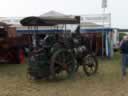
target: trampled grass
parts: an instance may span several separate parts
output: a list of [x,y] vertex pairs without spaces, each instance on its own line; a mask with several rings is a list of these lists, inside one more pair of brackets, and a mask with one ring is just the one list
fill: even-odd
[[5,65],[0,65],[0,96],[128,96],[128,78],[125,79],[127,80],[121,80],[120,55],[118,52],[111,60],[105,59],[100,59],[99,62],[99,69],[97,74],[93,76],[89,77],[88,77],[81,71],[80,71],[77,73],[75,78],[71,80],[66,80],[55,82],[50,82],[42,80],[43,81],[31,81],[27,79],[26,71],[27,65],[28,64],[15,65],[3,64]]

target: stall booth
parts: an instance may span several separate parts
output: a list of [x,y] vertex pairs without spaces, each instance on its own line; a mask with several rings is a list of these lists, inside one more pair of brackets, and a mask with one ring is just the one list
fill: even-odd
[[103,28],[105,29],[101,28],[93,28],[91,29],[81,29],[81,34],[82,34],[86,37],[84,38],[88,38],[90,46],[89,46],[91,50],[97,54],[99,56],[105,56],[109,57],[109,58],[113,56],[113,46],[112,42],[113,38],[112,35],[113,29],[111,28]]

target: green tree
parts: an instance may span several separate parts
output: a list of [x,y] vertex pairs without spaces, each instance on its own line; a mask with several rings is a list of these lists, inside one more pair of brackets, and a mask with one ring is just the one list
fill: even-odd
[[128,35],[125,33],[119,33],[119,41],[121,41],[125,35]]

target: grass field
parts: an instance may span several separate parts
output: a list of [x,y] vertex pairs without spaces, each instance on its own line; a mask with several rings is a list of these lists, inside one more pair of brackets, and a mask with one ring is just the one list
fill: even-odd
[[99,60],[99,69],[97,74],[93,76],[89,77],[88,77],[81,71],[78,72],[76,77],[74,78],[76,79],[60,81],[56,82],[40,81],[31,81],[26,78],[26,72],[27,64],[19,65],[0,65],[0,96],[128,96],[128,78],[125,79],[127,80],[121,80],[120,60],[120,55],[118,53],[114,55],[116,56],[110,60],[105,59],[101,60]]

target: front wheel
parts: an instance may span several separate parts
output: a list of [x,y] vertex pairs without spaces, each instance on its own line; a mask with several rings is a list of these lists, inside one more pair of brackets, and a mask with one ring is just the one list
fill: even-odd
[[93,54],[89,54],[85,56],[84,56],[82,64],[83,68],[84,71],[87,76],[89,76],[93,75],[97,72],[98,68],[98,62],[96,56],[93,55]]

